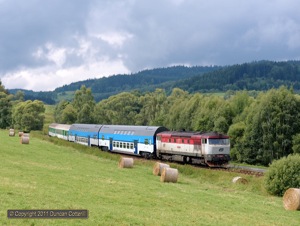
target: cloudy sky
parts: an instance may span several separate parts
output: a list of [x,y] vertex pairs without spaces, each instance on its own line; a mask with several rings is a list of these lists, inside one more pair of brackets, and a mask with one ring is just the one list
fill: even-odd
[[300,59],[300,17],[298,0],[271,0],[265,1],[255,0],[167,0],[0,0],[0,79],[5,88],[20,88],[38,91],[50,91],[67,84],[77,81],[123,73],[133,73],[146,69],[179,65],[193,66],[198,65],[230,65],[259,60],[274,60],[279,61]]

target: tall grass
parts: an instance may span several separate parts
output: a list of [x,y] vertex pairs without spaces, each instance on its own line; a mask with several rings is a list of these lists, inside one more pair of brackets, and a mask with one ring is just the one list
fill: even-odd
[[[8,131],[1,130],[0,135],[0,154],[1,158],[0,185],[0,225],[299,225],[299,212],[291,212],[284,210],[281,198],[270,196],[265,193],[262,184],[263,177],[243,176],[250,182],[246,185],[233,184],[230,180],[239,173],[228,173],[172,163],[171,166],[178,168],[180,173],[178,183],[161,183],[158,177],[152,174],[153,161],[135,159],[134,169],[122,169],[118,168],[119,155],[102,152],[96,148],[91,148],[56,139],[46,137],[38,133],[31,133],[29,146],[20,144],[19,137],[8,137]],[[7,209],[89,209],[89,219],[7,219],[6,214]]]

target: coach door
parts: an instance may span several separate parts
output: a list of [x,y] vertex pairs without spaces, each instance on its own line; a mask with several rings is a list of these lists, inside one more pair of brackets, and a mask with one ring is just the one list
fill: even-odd
[[113,149],[113,139],[111,136],[109,139],[109,146],[111,152]]
[[136,140],[134,140],[134,153],[137,154],[138,154],[138,141]]

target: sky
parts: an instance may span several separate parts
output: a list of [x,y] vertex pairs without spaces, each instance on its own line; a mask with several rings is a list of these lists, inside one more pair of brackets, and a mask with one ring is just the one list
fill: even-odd
[[38,91],[50,91],[62,86],[73,82],[113,75],[135,73],[141,70],[178,65],[192,66],[231,65],[261,60],[283,61],[290,60],[300,60],[300,17],[298,0],[270,0],[266,1],[254,0],[148,0],[0,0],[0,80],[7,90],[17,88]]

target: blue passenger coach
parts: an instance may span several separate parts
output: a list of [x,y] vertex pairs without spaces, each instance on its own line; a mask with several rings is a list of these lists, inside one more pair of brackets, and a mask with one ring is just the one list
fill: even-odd
[[78,143],[89,146],[98,146],[99,135],[99,131],[102,126],[103,125],[93,124],[72,124],[69,130],[69,141],[71,141],[77,143]]
[[99,132],[99,146],[104,150],[123,153],[139,155],[146,157],[151,157],[156,150],[156,134],[160,132],[167,131],[166,127],[148,126],[137,126],[115,125],[103,125]]

